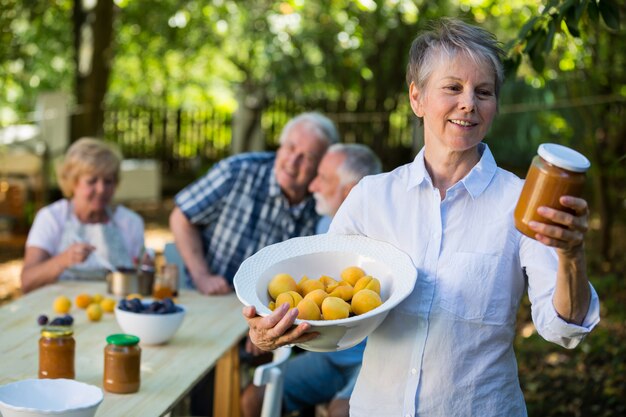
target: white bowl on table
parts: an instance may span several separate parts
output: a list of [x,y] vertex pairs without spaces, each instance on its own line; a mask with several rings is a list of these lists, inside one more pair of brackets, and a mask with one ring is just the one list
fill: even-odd
[[[125,333],[137,336],[140,340],[140,344],[145,345],[156,345],[163,344],[172,339],[182,323],[186,312],[185,307],[179,304],[175,305],[181,309],[176,312],[163,314],[145,313],[137,313],[120,309],[118,304],[115,309],[115,316],[119,326]],[[144,302],[144,305],[151,304]]]
[[41,417],[45,416],[68,417],[93,417],[103,398],[102,390],[98,387],[73,380],[65,379],[27,379],[0,386],[0,411],[3,417]]
[[[347,349],[359,343],[375,330],[386,317],[390,310],[396,306],[412,292],[417,278],[417,271],[408,255],[388,243],[361,236],[324,234],[314,236],[293,238],[286,241],[265,247],[242,263],[234,279],[234,286],[239,300],[246,306],[253,305],[260,316],[266,316],[272,313],[268,306],[271,299],[267,290],[268,284],[275,275],[281,273],[288,273],[298,282],[303,275],[314,279],[326,274],[339,280],[340,271],[349,266],[360,266],[366,273],[380,280],[382,305],[364,314],[338,320],[307,320],[311,325],[311,331],[319,332],[320,336],[310,341],[296,345],[306,350],[322,352]],[[303,320],[297,319],[295,323],[299,324]]]

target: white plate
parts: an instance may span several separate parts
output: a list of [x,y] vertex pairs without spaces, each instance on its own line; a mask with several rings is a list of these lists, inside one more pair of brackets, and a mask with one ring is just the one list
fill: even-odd
[[417,271],[408,255],[388,243],[356,235],[343,235],[325,234],[313,236],[293,238],[286,241],[265,247],[242,263],[234,279],[235,290],[240,301],[247,306],[253,305],[262,317],[271,313],[268,307],[270,297],[266,289],[273,276],[279,273],[289,273],[298,283],[303,275],[315,280],[324,274],[340,280],[339,273],[348,266],[359,266],[368,274],[378,278],[381,284],[381,297],[384,304],[365,314],[340,320],[310,321],[313,331],[320,331],[322,335],[312,341],[297,345],[305,349],[316,351],[330,351],[346,349],[357,344],[373,331],[382,321],[390,310],[397,305],[412,292],[417,276]]

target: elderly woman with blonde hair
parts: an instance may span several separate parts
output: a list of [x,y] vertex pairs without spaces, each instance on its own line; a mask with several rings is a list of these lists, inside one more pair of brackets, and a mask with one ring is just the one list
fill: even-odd
[[132,267],[144,249],[144,222],[138,214],[125,207],[112,205],[112,199],[118,183],[121,160],[120,153],[104,141],[92,138],[82,138],[70,146],[57,172],[59,185],[65,198],[44,207],[37,213],[26,242],[24,264],[21,276],[22,290],[27,292],[59,280],[72,279],[104,279],[106,272],[99,257],[120,268]]

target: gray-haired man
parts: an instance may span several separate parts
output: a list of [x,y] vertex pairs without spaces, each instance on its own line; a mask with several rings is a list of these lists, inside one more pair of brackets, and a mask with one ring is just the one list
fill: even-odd
[[[284,384],[283,407],[285,411],[290,412],[323,403],[328,403],[328,417],[349,417],[349,401],[361,364],[365,345],[364,341],[354,347],[343,351],[319,353],[307,352],[295,356],[286,362],[284,373]],[[317,227],[317,233],[326,233],[331,220],[350,191],[364,176],[381,173],[381,161],[368,147],[358,144],[335,144],[330,146],[319,165],[315,179],[311,182],[309,189],[315,199],[317,213],[323,216]],[[244,417],[258,417],[261,411],[264,388],[250,385],[244,391],[242,397],[242,413]]]

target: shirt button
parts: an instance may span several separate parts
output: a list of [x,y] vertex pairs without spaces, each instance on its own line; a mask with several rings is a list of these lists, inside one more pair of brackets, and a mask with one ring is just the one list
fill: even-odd
[[411,374],[414,375],[416,375],[418,371],[417,370],[416,368],[412,368],[411,370]]

